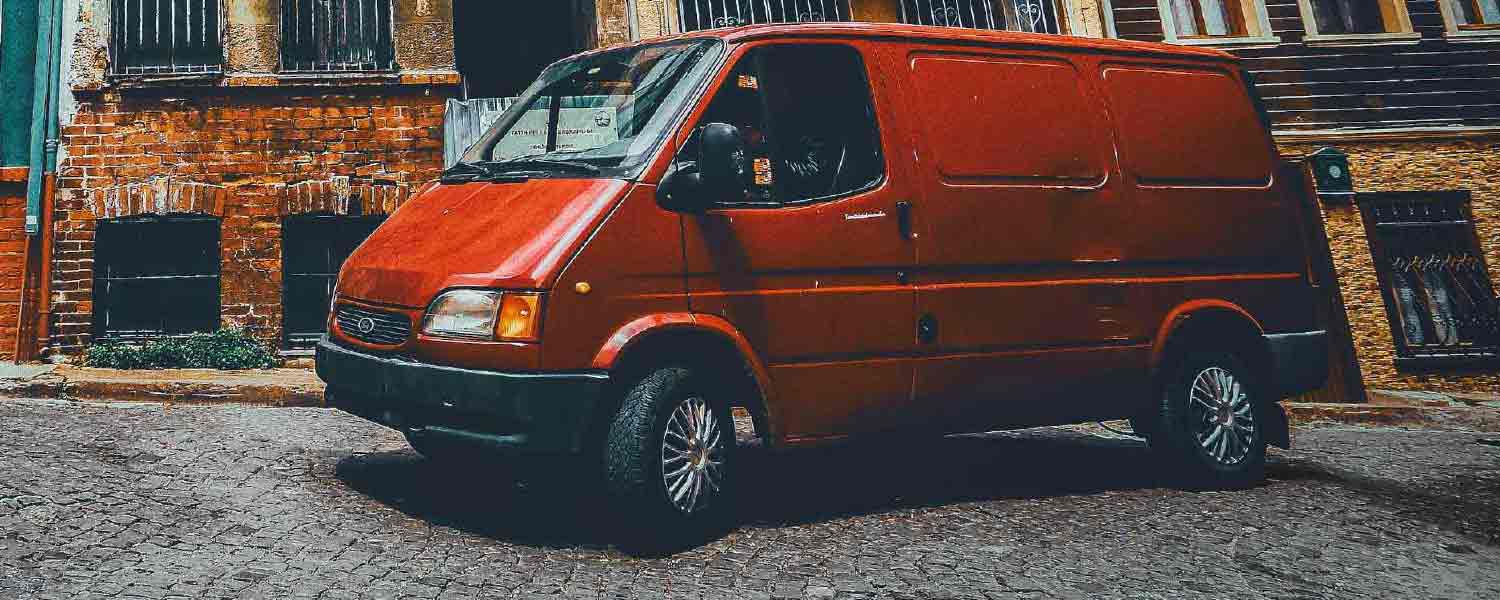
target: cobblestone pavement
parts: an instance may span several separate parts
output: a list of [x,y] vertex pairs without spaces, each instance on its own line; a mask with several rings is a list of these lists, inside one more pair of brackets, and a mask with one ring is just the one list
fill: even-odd
[[628,557],[608,545],[606,508],[565,486],[525,486],[492,470],[468,472],[439,468],[415,455],[395,433],[328,410],[78,404],[43,401],[0,401],[0,598],[228,597],[411,598],[457,597],[964,598],[1099,597],[1154,598],[1500,598],[1500,435],[1434,431],[1303,429],[1295,433],[1299,449],[1274,456],[1267,485],[1239,492],[1185,492],[1160,484],[1139,443],[1090,428],[1059,428],[867,447],[774,454],[754,447],[741,454],[752,480],[743,500],[746,525],[704,546],[663,558]]

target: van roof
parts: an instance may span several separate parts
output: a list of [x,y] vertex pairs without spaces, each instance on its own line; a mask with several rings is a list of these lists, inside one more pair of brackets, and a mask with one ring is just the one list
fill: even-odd
[[1064,35],[953,27],[865,22],[818,22],[802,23],[757,24],[730,28],[709,29],[646,40],[637,43],[653,43],[667,40],[705,38],[718,38],[730,43],[773,38],[819,36],[848,38],[887,39],[949,43],[1039,47],[1072,51],[1154,55],[1168,57],[1223,61],[1238,61],[1234,55],[1215,49],[1169,44],[1102,38],[1093,38]]

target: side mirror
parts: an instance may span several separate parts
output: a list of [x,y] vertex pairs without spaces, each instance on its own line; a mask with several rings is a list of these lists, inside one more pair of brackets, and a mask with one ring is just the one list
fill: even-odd
[[746,175],[748,171],[748,159],[745,142],[740,132],[735,126],[722,123],[710,123],[702,128],[700,135],[698,166],[705,191],[719,198],[741,195],[745,189]]
[[694,164],[676,168],[668,173],[657,189],[657,203],[665,210],[695,214],[701,213],[717,201],[728,198],[737,198],[744,193],[748,170],[748,161],[745,143],[738,129],[732,125],[721,123],[711,123],[698,130],[698,155]]

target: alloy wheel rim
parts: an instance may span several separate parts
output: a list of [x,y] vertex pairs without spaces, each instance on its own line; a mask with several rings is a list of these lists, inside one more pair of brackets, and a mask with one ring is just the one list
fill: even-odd
[[666,424],[661,443],[662,478],[668,499],[676,509],[685,514],[691,514],[706,509],[722,489],[723,475],[723,432],[721,424],[706,401],[695,396],[684,400],[675,407]]
[[1190,411],[1198,444],[1207,457],[1222,465],[1228,466],[1240,464],[1248,457],[1251,451],[1256,429],[1251,400],[1241,381],[1231,372],[1221,367],[1213,366],[1202,370],[1193,379],[1190,390]]

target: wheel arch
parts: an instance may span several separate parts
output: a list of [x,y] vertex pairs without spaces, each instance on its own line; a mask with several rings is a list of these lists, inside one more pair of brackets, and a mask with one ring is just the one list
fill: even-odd
[[1153,341],[1150,363],[1153,376],[1159,379],[1162,370],[1183,351],[1195,345],[1214,345],[1218,347],[1233,350],[1240,354],[1260,376],[1267,376],[1270,363],[1269,349],[1263,336],[1264,328],[1247,310],[1231,302],[1214,299],[1202,299],[1184,303],[1173,309],[1162,322]]
[[769,445],[780,438],[774,411],[774,393],[768,373],[746,338],[729,322],[718,316],[694,313],[668,313],[642,317],[619,328],[595,356],[592,367],[610,372],[611,382],[600,410],[609,413],[619,408],[614,401],[623,396],[624,388],[652,366],[670,362],[682,362],[708,368],[738,384],[739,392],[734,395],[731,406],[743,407],[751,414],[758,435]]
[[[1170,313],[1161,325],[1153,344],[1151,363],[1154,397],[1159,397],[1170,374],[1164,372],[1185,352],[1195,347],[1212,347],[1230,351],[1245,361],[1257,380],[1265,386],[1271,386],[1273,373],[1271,352],[1261,324],[1244,308],[1224,300],[1196,300],[1179,306]],[[1259,403],[1269,443],[1284,448],[1290,447],[1289,425],[1276,397],[1269,395]]]

